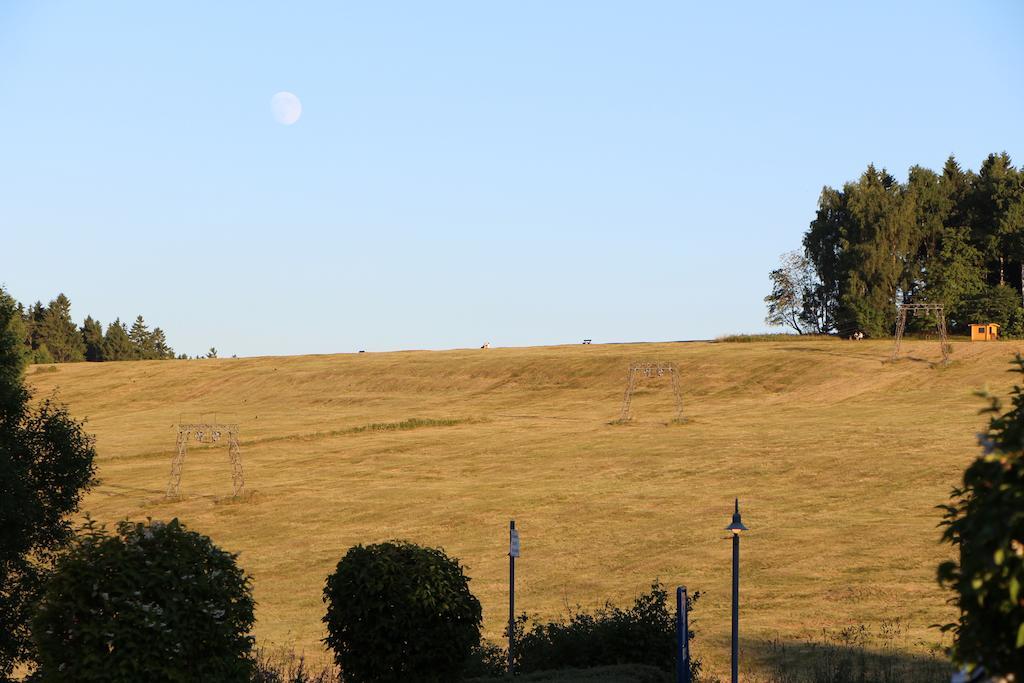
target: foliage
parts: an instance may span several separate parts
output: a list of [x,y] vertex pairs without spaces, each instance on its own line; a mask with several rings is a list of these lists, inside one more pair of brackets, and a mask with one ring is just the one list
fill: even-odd
[[[517,670],[524,673],[570,667],[582,668],[605,665],[644,664],[666,671],[673,671],[675,666],[675,615],[669,610],[667,593],[661,582],[655,581],[647,592],[637,597],[630,609],[618,608],[609,602],[592,614],[580,611],[572,611],[567,622],[535,623],[527,630],[527,616],[521,615],[515,622],[514,654]],[[699,674],[702,662],[694,657],[691,661],[691,673],[695,680]],[[688,596],[686,608],[689,613],[701,594],[696,591]],[[688,633],[688,640],[693,641],[693,630]]]
[[95,453],[92,439],[62,406],[47,400],[33,406],[23,380],[26,355],[17,324],[11,323],[19,313],[11,298],[0,289],[0,521],[0,680],[8,675],[16,663],[31,658],[28,623],[56,554],[66,545],[72,533],[65,517],[77,510],[82,494],[93,482]]
[[769,325],[789,327],[799,334],[826,334],[834,331],[834,322],[832,318],[834,307],[829,304],[830,294],[817,278],[811,261],[800,251],[790,251],[780,257],[780,267],[769,274],[773,290],[764,300],[769,310],[765,320]]
[[[891,335],[897,301],[944,303],[952,328],[964,332],[969,323],[1008,320],[1010,328],[1024,327],[1024,171],[1013,167],[1008,154],[989,154],[977,174],[963,170],[951,156],[940,174],[919,166],[910,168],[906,184],[899,182],[885,170],[870,165],[860,177],[837,190],[826,186],[820,195],[817,212],[803,238],[804,255],[813,270],[812,286],[797,297],[807,316],[813,313],[828,324],[820,327],[847,336],[859,331],[875,337]],[[772,303],[793,301],[779,285],[779,275],[786,267],[772,272],[773,290],[768,298],[770,323],[792,326],[792,316],[779,317]],[[993,287],[1005,287],[1017,294],[1009,299]]]
[[471,593],[462,566],[439,550],[396,541],[350,548],[327,579],[323,597],[328,609],[324,618],[328,633],[324,641],[331,649],[346,681],[448,681],[458,677],[473,647],[480,643],[481,604]]
[[996,323],[1000,325],[1000,337],[1018,337],[1024,334],[1024,310],[1021,306],[1018,294],[1011,288],[1005,285],[985,286],[977,296],[963,299],[955,313],[956,319],[963,320],[965,325],[970,322],[981,323]]
[[[1012,391],[1012,408],[1003,413],[1000,399],[991,396],[988,412],[993,414],[987,431],[979,437],[983,452],[965,469],[962,485],[953,490],[950,504],[944,505],[943,540],[959,550],[959,561],[942,562],[938,570],[939,583],[955,592],[953,601],[962,612],[959,621],[942,627],[955,635],[951,653],[955,662],[971,667],[980,665],[993,675],[1024,672],[1024,508],[1024,388],[1018,385]],[[1024,358],[1018,355],[1015,362],[1018,371],[1024,372]]]
[[87,316],[82,326],[81,332],[85,349],[85,360],[92,362],[99,362],[105,360],[104,338],[101,324],[90,316]]
[[16,335],[21,340],[26,357],[33,363],[71,362],[84,360],[96,362],[101,361],[144,359],[175,359],[174,350],[168,345],[164,331],[158,327],[150,331],[142,316],[138,316],[129,331],[119,318],[109,325],[105,334],[100,322],[87,315],[80,329],[71,321],[71,301],[62,292],[45,307],[40,301],[27,309],[3,293],[5,297],[13,303],[16,311],[16,322],[10,323],[16,327]]
[[70,552],[60,560],[33,621],[33,631],[39,654],[40,678],[45,681],[248,681],[253,671],[252,640],[248,633],[254,621],[251,581],[236,565],[236,556],[217,548],[207,536],[190,531],[175,519],[170,522],[120,523],[114,536],[88,520]]
[[71,362],[84,360],[85,346],[78,329],[71,318],[70,312],[71,302],[62,292],[55,300],[51,301],[42,316],[39,326],[39,334],[56,362]]

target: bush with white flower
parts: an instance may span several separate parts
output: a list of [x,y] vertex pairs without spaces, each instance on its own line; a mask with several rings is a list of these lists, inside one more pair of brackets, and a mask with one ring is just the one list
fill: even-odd
[[[939,566],[939,582],[954,591],[953,603],[960,609],[960,619],[942,628],[955,634],[951,654],[955,662],[971,671],[982,668],[991,675],[1019,681],[1024,670],[1024,388],[1017,386],[1012,390],[1012,408],[1003,414],[1000,400],[991,397],[988,412],[993,414],[987,432],[978,436],[983,452],[965,469],[962,486],[954,489],[951,504],[942,506],[945,511],[943,539],[958,551],[958,561],[948,561]],[[1015,362],[1018,371],[1024,372],[1024,358],[1018,355]]]
[[176,519],[170,522],[120,523],[113,535],[89,520],[69,553],[60,561],[45,593],[31,630],[38,647],[39,679],[46,681],[248,681],[253,671],[251,628],[255,619],[250,578],[236,565],[236,556],[218,548],[207,536],[190,531]]

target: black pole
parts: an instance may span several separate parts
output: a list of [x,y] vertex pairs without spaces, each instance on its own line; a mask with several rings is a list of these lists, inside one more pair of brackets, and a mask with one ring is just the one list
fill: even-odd
[[677,605],[677,621],[676,625],[677,637],[677,655],[676,659],[677,673],[676,679],[677,683],[691,683],[690,672],[690,660],[688,646],[688,617],[686,609],[687,601],[687,587],[677,587],[676,599]]
[[515,521],[510,519],[510,541],[509,564],[509,584],[510,588],[509,607],[508,638],[509,643],[508,650],[508,670],[510,675],[514,674],[515,605],[515,558],[511,551],[511,540],[514,534],[515,526]]
[[731,679],[732,683],[738,683],[738,644],[739,622],[739,533],[734,531],[733,534],[733,560],[732,583],[732,627],[731,650]]

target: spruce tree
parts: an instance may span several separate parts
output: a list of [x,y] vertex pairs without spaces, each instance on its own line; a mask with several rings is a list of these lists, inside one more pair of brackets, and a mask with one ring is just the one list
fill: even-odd
[[42,327],[46,312],[46,308],[38,301],[28,308],[25,314],[25,321],[27,329],[30,348],[34,351],[40,347],[44,342],[42,338]]
[[41,341],[49,350],[56,362],[73,362],[85,360],[85,346],[78,328],[72,320],[70,312],[71,302],[62,292],[57,298],[50,302],[45,311],[41,325]]
[[152,359],[156,358],[156,350],[153,338],[142,316],[138,315],[129,332],[129,338],[134,350],[134,358],[139,359]]
[[173,349],[167,344],[165,334],[161,328],[157,327],[152,332],[152,340],[155,351],[155,357],[159,359],[172,359],[175,357]]
[[104,339],[104,358],[112,361],[131,360],[134,356],[134,348],[124,324],[118,319],[108,326]]
[[105,360],[104,355],[104,338],[101,324],[89,316],[87,316],[81,329],[82,338],[85,345],[85,359],[88,361],[97,362]]

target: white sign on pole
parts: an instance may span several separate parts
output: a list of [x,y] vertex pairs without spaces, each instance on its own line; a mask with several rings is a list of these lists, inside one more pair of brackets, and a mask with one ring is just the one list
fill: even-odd
[[512,529],[510,532],[510,545],[509,556],[513,558],[518,558],[520,555],[520,539],[518,530]]

